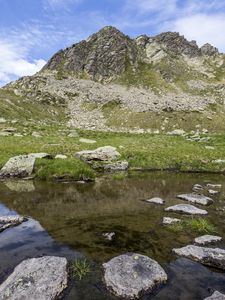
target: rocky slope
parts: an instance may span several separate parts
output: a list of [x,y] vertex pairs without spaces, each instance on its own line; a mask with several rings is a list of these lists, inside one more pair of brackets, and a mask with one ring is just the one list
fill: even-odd
[[[156,125],[158,116],[162,114],[164,119],[168,118],[175,119],[171,123],[170,129],[179,127],[177,119],[193,116],[193,128],[201,121],[195,122],[196,112],[201,114],[202,126],[208,126],[209,119],[219,123],[216,128],[222,124],[224,119],[225,87],[225,55],[218,52],[219,51],[208,43],[199,49],[195,41],[188,41],[177,33],[171,32],[162,33],[154,37],[149,37],[145,35],[132,39],[113,27],[106,27],[87,39],[55,54],[37,75],[22,78],[4,87],[4,92],[14,94],[26,103],[36,103],[40,105],[48,105],[54,111],[56,107],[64,110],[69,118],[68,124],[79,128],[122,131],[144,129],[149,131],[156,129],[163,131],[167,130],[165,124]],[[188,120],[188,129],[193,129]]]

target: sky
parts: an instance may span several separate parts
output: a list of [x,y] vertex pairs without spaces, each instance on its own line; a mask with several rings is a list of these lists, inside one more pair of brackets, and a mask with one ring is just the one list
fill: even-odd
[[183,35],[189,40],[196,40],[200,47],[207,42],[211,43],[218,48],[221,52],[225,52],[225,0],[0,0],[0,86],[5,84],[22,76],[31,75],[39,71],[55,52],[81,40],[86,38],[103,27],[109,25],[114,26],[125,33],[133,37],[143,34],[151,36],[158,34],[164,31],[176,31]]

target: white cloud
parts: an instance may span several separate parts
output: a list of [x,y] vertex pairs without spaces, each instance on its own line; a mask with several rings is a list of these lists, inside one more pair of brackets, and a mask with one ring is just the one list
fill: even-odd
[[225,52],[225,41],[224,37],[225,27],[225,14],[208,15],[206,14],[198,14],[178,19],[171,25],[172,29],[179,32],[184,35],[187,39],[192,40],[196,40],[200,46],[208,42],[217,47],[221,50]]

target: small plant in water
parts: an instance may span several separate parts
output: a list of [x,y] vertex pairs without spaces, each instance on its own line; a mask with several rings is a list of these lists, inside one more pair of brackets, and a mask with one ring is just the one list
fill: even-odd
[[72,276],[78,278],[80,280],[81,280],[91,272],[91,266],[89,262],[85,259],[78,259],[73,262],[72,262],[71,266]]
[[194,230],[199,233],[215,233],[216,231],[216,230],[215,226],[210,223],[206,219],[200,218],[196,219],[191,219],[187,221],[186,222],[186,226],[189,227],[189,226]]

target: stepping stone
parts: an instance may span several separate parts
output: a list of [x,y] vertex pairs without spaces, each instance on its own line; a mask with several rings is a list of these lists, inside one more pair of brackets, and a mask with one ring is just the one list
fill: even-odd
[[0,299],[5,299],[16,300],[20,299],[27,300],[47,300],[54,299],[61,294],[63,290],[67,287],[67,262],[66,258],[58,257],[45,256],[40,258],[33,258],[22,261],[14,270],[12,274],[1,284],[0,289]]
[[225,295],[217,291],[215,291],[212,295],[204,299],[205,300],[225,300]]
[[203,195],[195,194],[196,193],[193,193],[189,194],[182,194],[177,196],[177,198],[188,201],[194,203],[204,205],[209,205],[213,203],[213,200],[210,198]]
[[210,195],[215,195],[219,193],[220,192],[215,190],[209,189],[208,192]]
[[162,224],[167,225],[171,225],[172,224],[181,222],[181,220],[177,218],[163,217]]
[[104,274],[104,282],[108,290],[112,292],[115,296],[128,299],[133,299],[137,298],[142,294],[153,291],[158,286],[167,281],[167,275],[161,266],[154,260],[146,256],[134,253],[129,253],[122,255],[118,256],[112,259],[108,263],[103,264]]
[[108,233],[103,233],[102,236],[107,239],[107,240],[112,241],[115,236],[115,232],[106,232]]
[[210,266],[225,270],[225,251],[224,249],[216,248],[209,248],[192,245],[189,245],[184,247],[171,250],[175,253],[180,256],[188,258],[200,263]]
[[21,224],[22,222],[26,221],[26,218],[25,217],[17,216],[0,216],[0,232],[1,232],[8,228],[13,227],[14,227]]
[[163,205],[165,202],[166,201],[162,199],[157,197],[155,197],[150,199],[144,200],[144,201],[151,204],[156,204]]
[[199,184],[195,184],[193,187],[193,191],[199,192],[197,191],[203,191],[204,189],[204,187],[203,186]]
[[205,235],[198,237],[194,239],[194,243],[200,245],[205,245],[214,243],[219,242],[222,240],[222,237],[218,236],[208,235]]
[[203,210],[196,207],[192,205],[186,204],[177,204],[179,205],[175,205],[167,208],[164,210],[167,211],[178,213],[183,213],[191,215],[206,215],[209,213],[205,210]]

